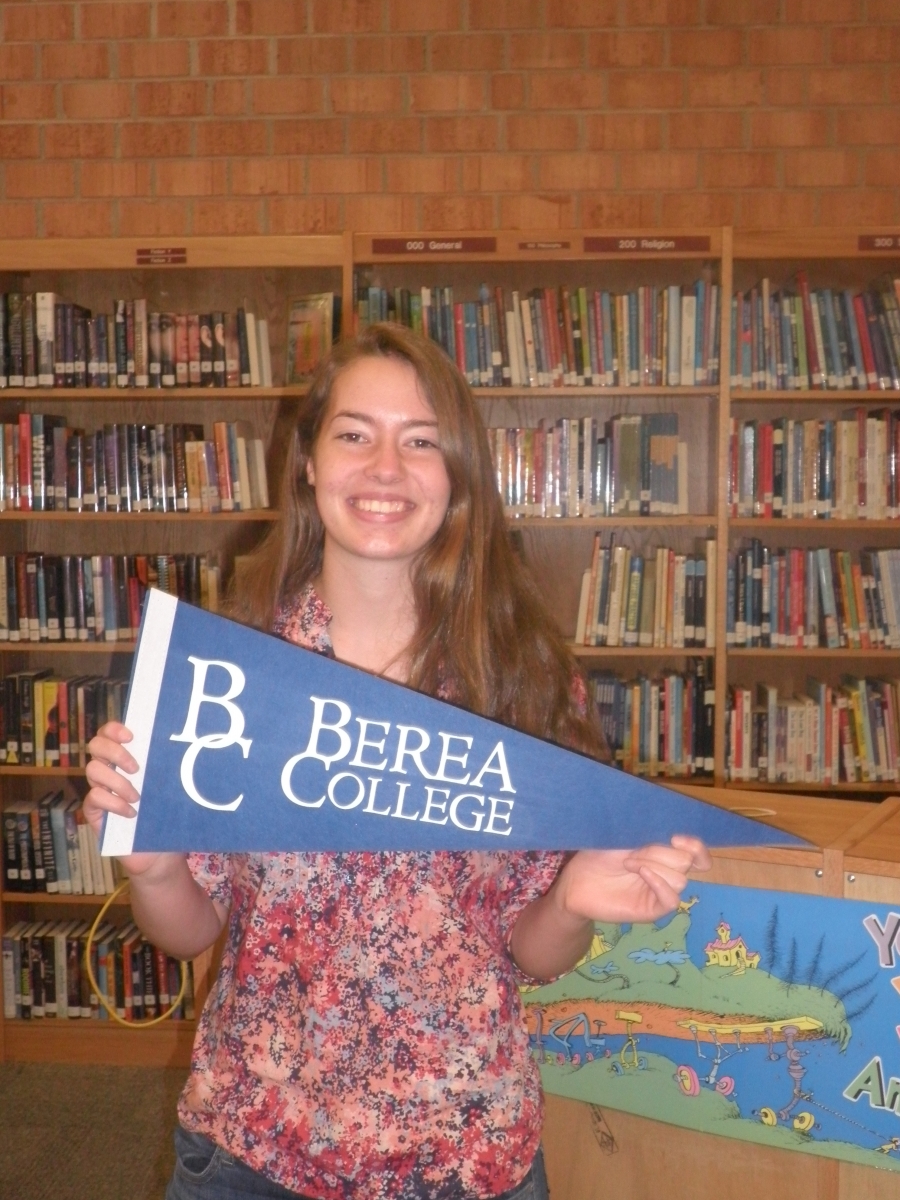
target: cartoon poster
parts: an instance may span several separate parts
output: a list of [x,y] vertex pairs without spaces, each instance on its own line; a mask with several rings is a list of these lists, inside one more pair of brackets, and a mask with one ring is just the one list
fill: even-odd
[[556,982],[523,991],[532,1049],[548,1092],[709,1133],[900,1171],[900,914],[883,905],[706,884],[692,884],[675,914],[655,925],[597,925],[592,947],[575,970]]

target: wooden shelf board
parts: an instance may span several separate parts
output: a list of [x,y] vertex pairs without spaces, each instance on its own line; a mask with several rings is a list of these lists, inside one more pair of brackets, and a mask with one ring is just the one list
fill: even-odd
[[550,386],[528,387],[509,386],[487,387],[473,387],[472,392],[479,399],[503,399],[514,397],[544,398],[554,396],[570,398],[579,397],[597,398],[650,397],[671,396],[680,399],[690,398],[712,400],[718,400],[719,384],[707,387],[627,386]]
[[900,794],[900,782],[856,783],[858,784],[842,783],[832,785],[821,783],[773,783],[762,781],[729,780],[723,785],[729,789],[795,793],[806,794],[820,793],[837,794],[877,793],[887,795]]
[[261,387],[187,387],[183,386],[160,388],[46,387],[28,388],[20,387],[0,389],[0,399],[29,400],[68,402],[102,401],[115,403],[139,400],[179,400],[261,402],[276,399],[296,399],[306,395],[307,385],[291,385],[267,388]]
[[670,785],[678,787],[692,787],[711,788],[715,786],[715,779],[711,776],[693,776],[660,776],[654,777],[653,781],[666,785]]
[[3,270],[81,270],[90,271],[135,270],[138,251],[184,248],[186,263],[152,263],[139,268],[147,271],[188,272],[198,269],[221,271],[237,268],[263,269],[273,267],[296,269],[315,268],[342,268],[349,251],[349,235],[339,234],[182,236],[178,235],[102,238],[7,239],[0,242],[0,264]]
[[842,648],[832,649],[820,647],[814,648],[777,648],[729,647],[726,652],[729,657],[742,658],[770,658],[777,659],[798,657],[811,658],[866,659],[872,658],[883,659],[900,659],[900,650],[888,649],[864,649]]
[[[39,892],[26,892],[4,891],[0,897],[3,904],[73,905],[99,908],[108,898],[108,894],[81,894],[77,895]],[[111,902],[111,907],[129,907],[130,901],[127,896],[122,896]]]
[[43,1018],[34,1020],[3,1020],[3,1035],[5,1057],[7,1061],[105,1064],[112,1065],[184,1067],[188,1065],[196,1026],[194,1021],[167,1021],[156,1027],[137,1031],[124,1028],[108,1020],[86,1019],[64,1020]]
[[0,511],[0,521],[75,522],[89,522],[102,521],[138,523],[143,522],[173,522],[177,523],[192,522],[275,522],[279,517],[276,509],[262,509],[215,513],[201,512],[92,512],[30,511],[17,509]]
[[532,527],[541,527],[556,528],[567,527],[584,529],[601,528],[643,527],[647,528],[660,527],[683,527],[712,528],[718,523],[714,514],[683,514],[685,515],[653,516],[568,517],[521,517],[507,516],[507,522],[511,528]]
[[729,528],[733,530],[770,530],[774,529],[789,530],[833,530],[842,532],[850,530],[868,531],[875,530],[883,530],[900,531],[900,519],[885,519],[873,520],[869,519],[805,518],[729,518]]
[[10,765],[0,764],[0,775],[42,777],[80,777],[84,775],[84,767],[58,767],[23,765]]
[[628,775],[635,778],[641,778],[653,783],[663,785],[702,787],[711,787],[715,784],[713,778],[693,775],[669,775],[663,774],[651,775],[646,772],[628,772],[622,771],[622,775]]
[[732,389],[731,394],[731,402],[743,404],[752,403],[764,404],[789,402],[794,403],[810,403],[821,404],[854,402],[864,404],[900,403],[900,391],[893,389],[789,389],[775,390],[753,389]]
[[592,646],[570,643],[570,648],[575,656],[581,658],[660,658],[710,656],[715,655],[715,649],[704,647],[686,647],[674,648],[652,647]]
[[136,647],[136,641],[43,641],[21,640],[19,641],[0,641],[0,653],[38,653],[67,654],[133,653]]

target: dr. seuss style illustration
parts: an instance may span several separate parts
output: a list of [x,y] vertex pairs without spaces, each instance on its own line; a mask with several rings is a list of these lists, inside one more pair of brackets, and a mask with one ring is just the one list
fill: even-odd
[[674,914],[654,925],[598,925],[590,951],[572,973],[553,983],[523,992],[533,1056],[540,1062],[546,1091],[699,1130],[900,1171],[900,914],[880,905],[695,883]]

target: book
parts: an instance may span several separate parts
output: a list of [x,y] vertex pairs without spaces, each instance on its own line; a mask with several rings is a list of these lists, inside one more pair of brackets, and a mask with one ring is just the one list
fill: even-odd
[[226,386],[227,368],[227,357],[225,323],[225,314],[221,311],[214,311],[211,315],[213,359],[213,382],[215,386],[222,387]]
[[176,383],[176,314],[169,312],[160,312],[159,317],[160,343],[160,379],[162,387],[174,387]]
[[212,386],[214,382],[214,341],[213,318],[210,313],[199,314],[200,382],[202,386]]
[[189,382],[189,354],[188,331],[188,319],[187,314],[175,313],[173,317],[174,329],[173,342],[174,381],[176,386],[187,386]]
[[334,316],[334,294],[329,292],[306,295],[291,302],[288,315],[285,383],[291,385],[307,381],[331,348]]
[[260,317],[257,322],[257,344],[259,363],[260,386],[269,388],[273,386],[271,355],[268,321]]
[[240,355],[237,314],[233,312],[225,312],[224,318],[225,362],[224,381],[226,386],[231,387],[241,386]]

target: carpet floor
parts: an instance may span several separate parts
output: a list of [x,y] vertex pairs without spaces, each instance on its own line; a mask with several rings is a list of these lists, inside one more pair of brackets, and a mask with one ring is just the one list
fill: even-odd
[[176,1102],[187,1072],[183,1070],[11,1063],[0,1065],[0,1200],[162,1200],[173,1165],[172,1133],[176,1120]]

